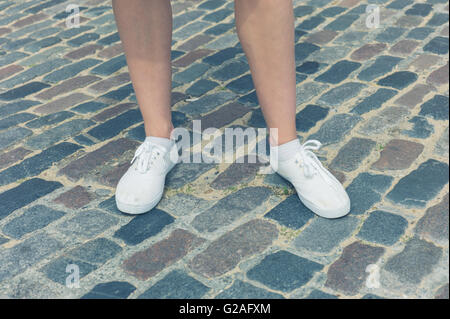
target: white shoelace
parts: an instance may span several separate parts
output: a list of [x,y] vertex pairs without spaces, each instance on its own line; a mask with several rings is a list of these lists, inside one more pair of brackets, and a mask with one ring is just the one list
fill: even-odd
[[[309,178],[314,176],[317,173],[323,174],[323,167],[320,161],[317,157],[312,151],[319,150],[322,145],[319,141],[315,140],[309,140],[300,146],[300,151],[296,154],[295,161],[299,166],[299,167],[303,167],[305,176]],[[327,180],[327,178],[324,179]]]
[[136,151],[132,160],[131,161],[131,165],[137,158],[136,169],[141,173],[146,173],[153,166],[155,162],[161,154],[160,150],[152,145],[145,142],[139,146]]

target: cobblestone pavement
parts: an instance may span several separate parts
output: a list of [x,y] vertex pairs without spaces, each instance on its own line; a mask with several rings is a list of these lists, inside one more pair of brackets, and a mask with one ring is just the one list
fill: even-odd
[[[163,201],[150,213],[135,217],[120,214],[115,207],[113,195],[115,185],[145,135],[109,0],[71,1],[80,5],[81,28],[66,28],[68,0],[22,1],[0,0],[0,296],[15,298],[87,298],[91,297],[160,298],[448,298],[449,223],[448,206],[448,121],[449,117],[448,64],[448,2],[444,0],[413,1],[409,0],[325,0],[295,1],[298,132],[302,139],[317,138],[325,144],[319,155],[345,185],[352,200],[352,211],[348,217],[332,221],[316,217],[301,204],[292,188],[275,175],[260,174],[258,164],[180,164],[169,174]],[[235,32],[232,0],[184,1],[173,1],[173,113],[176,126],[189,128],[193,119],[201,119],[211,127],[266,127],[255,96],[248,65]],[[368,23],[367,4],[377,4],[381,22],[373,27]],[[66,281],[77,274],[69,265],[79,266],[80,288],[67,288]]]

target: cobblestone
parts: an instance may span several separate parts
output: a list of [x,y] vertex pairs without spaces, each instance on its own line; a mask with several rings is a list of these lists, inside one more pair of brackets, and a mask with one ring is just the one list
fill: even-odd
[[450,195],[446,194],[443,200],[438,204],[427,209],[426,213],[418,222],[415,228],[415,232],[426,239],[441,243],[448,242],[449,233],[448,229],[449,221],[449,216],[446,212],[448,211],[449,203],[449,196]]
[[117,220],[116,218],[101,212],[97,210],[91,210],[82,212],[74,217],[58,225],[57,230],[62,233],[86,239],[92,238],[96,236],[101,233],[115,224]]
[[11,88],[15,86],[29,81],[37,77],[47,73],[51,71],[68,63],[70,61],[63,59],[54,59],[52,62],[48,61],[32,67],[20,73],[15,76],[0,83],[0,86],[4,88]]
[[419,115],[430,117],[436,120],[449,120],[449,107],[448,109],[449,102],[449,98],[445,96],[439,95],[435,95],[432,99],[427,101],[421,106],[421,110],[419,113]]
[[32,152],[22,147],[18,147],[8,152],[3,152],[0,156],[0,169],[2,169],[16,162],[21,160],[27,155]]
[[395,103],[401,105],[406,106],[410,108],[412,108],[423,101],[424,96],[428,94],[432,89],[429,85],[425,85],[419,84],[412,89],[408,92],[395,101]]
[[30,82],[24,85],[10,90],[0,94],[0,100],[10,101],[13,100],[20,99],[49,87],[49,85],[41,82]]
[[393,177],[385,175],[375,175],[368,173],[362,173],[357,176],[347,188],[347,191],[351,200],[351,214],[361,214],[365,212],[381,199],[381,195],[388,189],[392,182]]
[[80,149],[80,146],[72,143],[64,142],[48,148],[38,154],[28,158],[17,164],[8,168],[0,173],[1,178],[0,185],[4,185],[18,180],[19,179],[38,175],[56,163]]
[[321,126],[318,132],[310,136],[311,139],[315,139],[320,140],[322,144],[326,145],[336,143],[340,141],[361,119],[357,116],[346,114],[339,114],[335,115]]
[[337,156],[333,160],[330,166],[331,168],[347,172],[352,171],[359,167],[360,163],[370,154],[375,145],[377,143],[369,139],[357,138],[352,138],[347,144],[343,146]]
[[447,54],[449,49],[448,38],[442,37],[439,36],[434,38],[424,46],[423,50],[429,52],[431,52],[437,54]]
[[440,162],[434,159],[430,159],[423,163],[408,175],[402,178],[387,195],[387,198],[397,203],[409,206],[425,206],[426,201],[431,199],[441,190],[444,185],[448,183],[448,164]]
[[121,239],[128,245],[135,245],[140,243],[148,238],[154,236],[164,229],[164,227],[174,222],[174,218],[165,212],[159,209],[153,209],[149,214],[145,214],[134,217],[129,223],[123,226],[114,233],[114,237]]
[[387,86],[392,87],[398,89],[402,89],[406,87],[410,84],[416,81],[417,77],[418,76],[414,73],[407,71],[401,71],[392,74],[386,77],[379,80],[378,84],[382,86]]
[[321,270],[323,266],[317,263],[285,251],[279,251],[265,257],[260,263],[248,271],[247,275],[249,279],[260,282],[270,288],[273,289],[285,292],[291,291],[304,285],[313,277],[314,273]]
[[29,121],[37,116],[29,113],[19,113],[11,116],[7,118],[0,120],[0,129],[6,129],[17,125],[18,124]]
[[409,167],[417,158],[422,152],[425,147],[421,144],[405,140],[393,139],[384,147],[380,154],[379,159],[371,167],[379,171],[388,170],[396,170],[405,169]]
[[124,269],[138,278],[142,280],[146,280],[177,261],[182,258],[192,250],[204,242],[204,240],[182,229],[176,229],[171,233],[169,237],[161,241],[142,251],[136,253],[125,261],[123,265]]
[[374,264],[384,252],[383,248],[364,244],[357,241],[345,247],[343,252],[339,259],[331,265],[328,271],[328,277],[325,286],[341,291],[348,295],[355,295],[361,287],[366,279],[366,267],[371,264]]
[[363,114],[379,108],[387,101],[397,94],[397,91],[385,88],[381,88],[371,95],[367,97],[353,108],[350,112],[361,115]]
[[35,111],[42,114],[49,114],[64,110],[67,108],[71,107],[75,104],[81,103],[91,98],[89,96],[82,93],[72,93],[72,94],[42,105],[36,108]]
[[406,108],[397,106],[394,106],[385,108],[379,113],[368,120],[358,131],[367,136],[372,136],[376,134],[380,134],[385,132],[395,127],[403,118],[409,114],[409,112]]
[[37,205],[28,209],[20,216],[12,220],[8,223],[2,228],[2,232],[7,235],[14,238],[20,238],[24,235],[32,232],[36,230],[44,228],[44,227],[65,215],[65,213],[61,211],[58,211],[42,205]]
[[402,217],[397,215],[382,211],[372,211],[368,218],[364,223],[359,233],[358,232],[358,237],[366,241],[378,243],[386,245],[392,245],[397,242],[400,237],[404,232],[408,224],[408,222]]
[[342,104],[347,100],[352,98],[358,95],[359,91],[363,89],[365,86],[364,84],[353,82],[348,82],[332,89],[327,92],[320,97],[319,101],[326,105],[338,106]]
[[248,283],[238,280],[236,280],[231,287],[228,288],[215,297],[217,299],[250,299],[254,298],[259,299],[285,299],[282,295],[268,291],[264,289],[256,287]]
[[275,220],[282,225],[294,229],[298,229],[304,226],[314,215],[299,199],[296,193],[290,196],[268,212],[265,217]]
[[97,285],[90,291],[86,294],[81,297],[81,299],[124,299],[128,297],[132,293],[137,289],[129,283],[125,282],[109,282],[107,283],[102,283]]
[[402,131],[402,134],[409,136],[409,137],[420,138],[424,139],[429,137],[434,131],[434,130],[433,126],[429,123],[427,119],[421,116],[415,116],[409,120],[408,121],[408,122],[413,124],[412,125],[411,129]]
[[86,128],[91,126],[95,123],[93,121],[81,119],[77,119],[67,122],[45,132],[34,136],[28,139],[26,145],[33,149],[42,149],[47,147],[59,141],[77,134]]
[[317,81],[336,84],[341,82],[347,78],[349,74],[358,69],[362,64],[354,62],[343,60],[335,64],[327,71],[315,79]]
[[429,83],[433,85],[438,86],[446,84],[448,85],[449,77],[449,67],[448,62],[446,65],[432,72],[427,79],[427,83]]
[[359,223],[358,219],[351,217],[336,220],[318,219],[314,219],[310,225],[293,241],[294,247],[300,250],[304,249],[315,252],[322,253],[328,253],[337,246],[351,234],[355,230]]
[[377,78],[391,71],[401,60],[401,58],[394,57],[390,56],[379,56],[371,66],[363,70],[359,73],[358,78],[365,81],[372,81]]
[[230,224],[235,220],[241,217],[248,212],[259,206],[269,197],[271,193],[270,189],[263,187],[247,187],[249,188],[244,188],[220,200],[213,206],[195,217],[192,223],[193,226],[199,231],[213,232],[219,228]]
[[[327,0],[293,1],[295,19],[296,123],[299,140],[318,139],[323,145],[316,155],[345,186],[351,199],[350,215],[333,221],[317,217],[300,202],[293,186],[276,174],[262,174],[261,163],[248,163],[246,154],[237,156],[243,163],[179,163],[167,176],[162,201],[149,213],[131,217],[117,210],[114,194],[116,184],[128,167],[133,153],[146,135],[110,1],[104,0],[81,0],[79,28],[67,28],[66,0],[0,2],[0,295],[15,298],[241,298],[374,299],[397,298],[448,298],[448,5],[446,0],[333,1]],[[171,53],[173,79],[171,108],[174,127],[185,127],[193,139],[193,120],[201,120],[202,128],[266,128],[266,124],[251,76],[249,64],[236,33],[233,0],[171,0],[174,30]],[[67,264],[79,265],[81,289],[66,290]],[[380,288],[371,291],[366,284],[369,264],[380,268]],[[368,3],[380,6],[380,24],[373,28],[367,25]],[[268,145],[268,138],[246,141],[252,152]],[[202,153],[190,148],[191,159]]]
[[81,208],[86,205],[94,199],[94,196],[83,187],[78,185],[68,191],[63,193],[56,198],[54,202],[62,204],[68,208],[77,209]]
[[140,299],[196,299],[200,298],[210,290],[208,287],[184,272],[179,270],[174,270],[155,284],[138,297]]
[[388,271],[397,275],[400,281],[414,283],[416,284],[420,282],[424,276],[430,273],[433,267],[438,261],[442,254],[442,249],[426,241],[415,238],[411,238],[406,244],[404,250],[387,261],[385,268]]
[[380,53],[386,48],[386,44],[382,43],[377,43],[373,44],[367,44],[356,50],[352,53],[351,58],[354,60],[363,61],[367,60]]
[[62,248],[62,244],[55,239],[44,233],[45,234],[38,234],[20,243],[9,249],[2,250],[0,253],[0,280],[19,274],[31,266],[32,266],[46,257],[58,250]]

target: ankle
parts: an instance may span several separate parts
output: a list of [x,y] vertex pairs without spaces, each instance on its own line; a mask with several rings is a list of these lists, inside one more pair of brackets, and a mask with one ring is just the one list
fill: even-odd
[[145,132],[147,137],[150,136],[154,137],[170,139],[171,135],[172,132],[174,128],[171,122],[165,125],[160,123],[157,124],[159,125],[151,125],[145,126]]
[[269,143],[271,147],[281,146],[282,145],[298,139],[296,132],[295,133],[289,134],[285,134],[277,136],[277,134],[271,135],[273,134],[270,134],[269,139]]

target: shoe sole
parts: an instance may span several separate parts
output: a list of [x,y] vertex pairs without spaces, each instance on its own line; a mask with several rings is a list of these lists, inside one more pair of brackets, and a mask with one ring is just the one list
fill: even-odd
[[149,203],[144,205],[135,205],[119,202],[116,197],[116,205],[118,209],[122,212],[127,214],[136,215],[143,214],[148,212],[156,206],[160,201],[163,193],[160,193],[156,198]]
[[300,196],[298,192],[297,193],[297,194],[302,203],[310,210],[317,215],[324,218],[331,219],[335,219],[343,217],[349,214],[351,206],[349,201],[346,206],[339,210],[336,210],[332,212],[326,212],[318,210],[317,208],[310,205],[309,205],[308,201],[304,199]]
[[[351,208],[351,204],[349,200],[346,205],[342,208],[340,210],[336,210],[332,212],[324,212],[309,204],[309,201],[303,198],[302,197],[290,180],[284,177],[279,174],[280,178],[281,177],[290,183],[296,190],[297,195],[301,202],[310,210],[317,215],[324,218],[331,219],[335,219],[343,217],[350,213]],[[333,177],[337,182],[337,180],[333,175]]]

